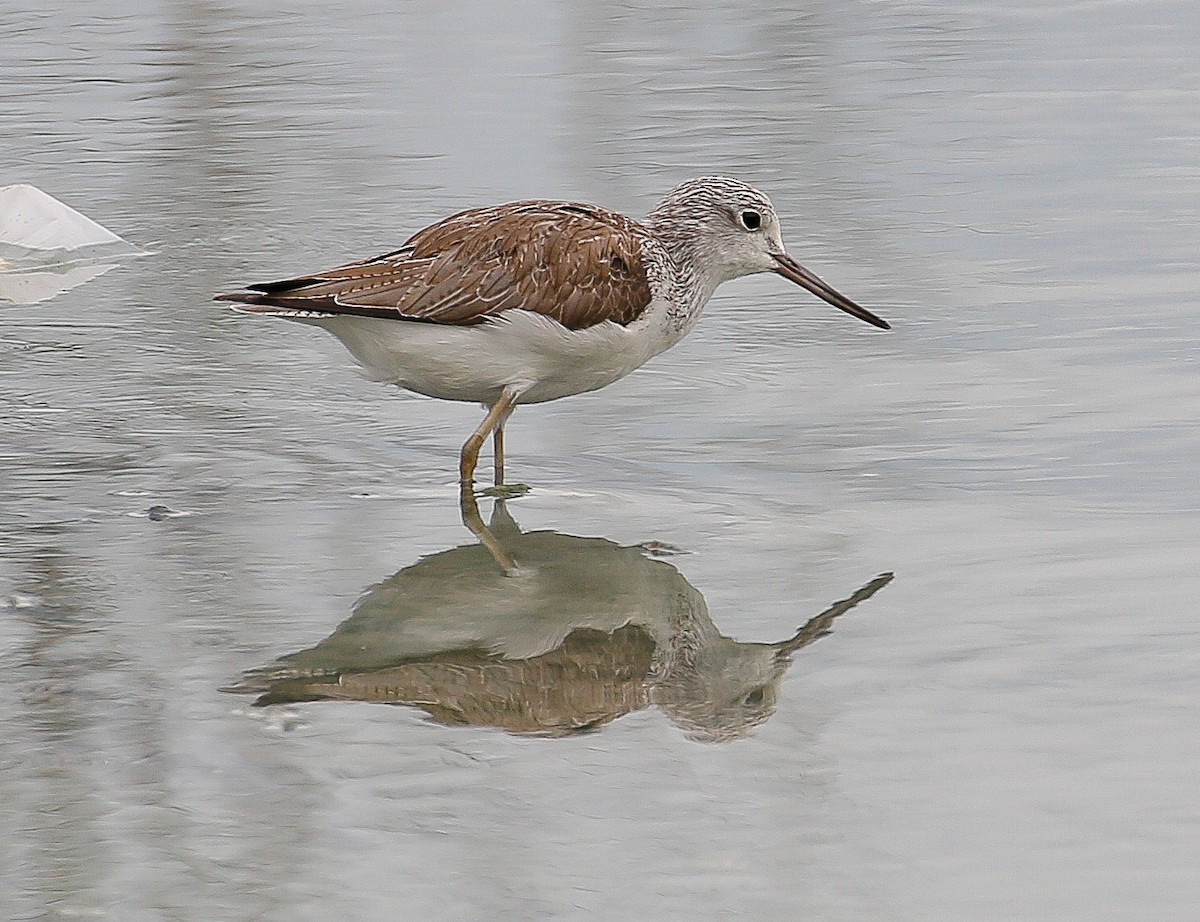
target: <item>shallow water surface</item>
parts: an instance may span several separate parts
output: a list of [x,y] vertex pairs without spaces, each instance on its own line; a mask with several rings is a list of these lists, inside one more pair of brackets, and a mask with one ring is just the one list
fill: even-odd
[[[813,8],[501,3],[468,14],[452,5],[360,3],[282,13],[260,2],[144,8],[64,3],[5,10],[0,183],[32,182],[149,252],[38,305],[0,304],[0,916],[16,919],[510,919],[1192,919],[1199,884],[1195,709],[1200,683],[1197,309],[1198,16],[1191,4],[1086,2],[1055,9],[981,3],[854,3]],[[705,173],[737,174],[772,195],[794,256],[895,325],[882,335],[771,276],[725,285],[687,341],[610,389],[516,413],[508,430],[509,471],[533,492],[482,514],[527,572],[507,580],[463,523],[454,485],[456,452],[480,410],[396,393],[358,378],[339,344],[315,330],[232,315],[208,299],[225,289],[387,251],[428,221],[468,205],[532,196],[586,199],[641,215],[678,180]]]

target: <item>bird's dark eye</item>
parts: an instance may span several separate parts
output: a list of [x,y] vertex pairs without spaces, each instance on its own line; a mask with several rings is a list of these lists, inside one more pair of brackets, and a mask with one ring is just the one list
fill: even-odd
[[761,228],[762,218],[759,212],[747,209],[742,211],[739,216],[740,221],[744,228],[750,231],[755,231]]

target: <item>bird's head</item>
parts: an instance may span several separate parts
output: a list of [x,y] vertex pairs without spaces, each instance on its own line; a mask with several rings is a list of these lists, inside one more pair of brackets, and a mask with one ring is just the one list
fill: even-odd
[[775,272],[803,287],[834,306],[876,327],[890,329],[888,323],[835,290],[788,255],[783,243],[779,219],[769,198],[759,190],[736,179],[710,176],[688,180],[670,192],[648,217],[647,222],[675,253],[691,264],[688,269],[701,275],[713,286],[742,276],[766,272]]

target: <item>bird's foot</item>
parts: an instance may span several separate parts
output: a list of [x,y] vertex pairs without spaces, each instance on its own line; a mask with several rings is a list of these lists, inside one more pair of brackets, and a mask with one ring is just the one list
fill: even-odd
[[531,492],[531,486],[523,483],[512,483],[492,486],[476,491],[478,495],[504,500],[513,499],[523,496]]
[[665,542],[655,540],[652,540],[641,543],[638,547],[651,557],[664,557],[680,555],[690,553],[687,550],[680,546]]

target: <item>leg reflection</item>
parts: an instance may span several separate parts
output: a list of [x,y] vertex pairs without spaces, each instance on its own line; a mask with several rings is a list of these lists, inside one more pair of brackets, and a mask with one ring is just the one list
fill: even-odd
[[[500,540],[496,536],[491,528],[484,523],[479,511],[474,491],[469,483],[462,483],[460,491],[460,510],[463,523],[479,540],[496,562],[505,576],[516,576],[521,572],[516,562]],[[504,500],[497,498],[495,502],[492,519],[493,526],[511,522],[511,518],[504,507]]]

